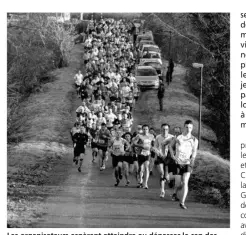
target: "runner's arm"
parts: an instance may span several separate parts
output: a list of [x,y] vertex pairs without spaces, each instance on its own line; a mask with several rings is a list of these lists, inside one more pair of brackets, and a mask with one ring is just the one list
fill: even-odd
[[171,142],[168,147],[169,149],[170,154],[172,159],[175,159],[173,160],[177,161],[177,159],[175,155],[174,154],[173,147],[175,146],[176,142],[176,138],[173,138]]
[[198,141],[196,138],[195,141],[192,152],[191,159],[191,165],[194,166],[194,162],[197,154],[198,142]]

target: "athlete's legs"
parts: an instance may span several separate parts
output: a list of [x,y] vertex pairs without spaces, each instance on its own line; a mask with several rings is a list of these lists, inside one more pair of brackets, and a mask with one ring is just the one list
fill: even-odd
[[161,193],[160,197],[164,197],[165,193],[165,180],[166,182],[164,175],[164,165],[165,164],[162,163],[158,164],[158,170],[160,174],[160,185]]
[[148,186],[149,172],[149,163],[150,163],[148,159],[147,161],[145,161],[143,165],[144,165],[145,173],[145,179],[144,186],[147,190]]
[[81,172],[81,167],[83,162],[84,154],[85,153],[81,153],[79,157],[79,166],[78,171]]
[[135,170],[135,173],[136,181],[139,182],[139,166],[138,161],[134,161],[133,165]]
[[118,168],[119,179],[121,180],[122,178],[122,162],[118,162],[117,168]]
[[102,160],[103,156],[102,158],[103,154],[103,153],[101,149],[98,150],[99,162],[98,160],[99,164],[99,168],[103,167],[102,166],[102,162],[103,164]]
[[151,175],[153,170],[155,158],[151,157],[150,160],[149,168],[150,172]]
[[191,173],[189,172],[185,172],[187,173],[184,173],[182,178],[183,190],[183,194],[181,198],[181,204],[184,204],[188,193],[188,184],[190,176]]
[[127,186],[129,183],[129,179],[128,181],[129,173],[129,163],[125,161],[123,163],[124,171],[124,175],[126,180]]
[[142,184],[143,184],[143,180],[144,170],[144,163],[142,163],[141,165],[140,163],[139,172],[139,183]]

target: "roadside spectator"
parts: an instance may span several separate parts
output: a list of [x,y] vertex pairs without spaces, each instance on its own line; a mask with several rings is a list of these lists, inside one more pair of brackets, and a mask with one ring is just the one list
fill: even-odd
[[164,97],[165,89],[164,85],[162,81],[161,80],[159,86],[157,96],[159,100],[160,111],[163,111],[163,101]]

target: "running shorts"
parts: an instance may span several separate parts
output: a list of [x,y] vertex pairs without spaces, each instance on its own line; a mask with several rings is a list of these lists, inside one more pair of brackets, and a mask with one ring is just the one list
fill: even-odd
[[102,150],[103,152],[107,152],[107,148],[109,147],[100,145],[97,144],[97,146],[98,150]]
[[112,160],[112,164],[114,168],[118,165],[119,162],[123,162],[124,158],[125,157],[121,155],[117,156],[113,154],[111,154]]
[[74,149],[74,156],[76,156],[76,157],[81,155],[79,154],[84,154],[85,152],[85,148],[80,146],[77,147],[77,145]]
[[133,164],[134,160],[133,162],[133,154],[131,153],[126,153],[124,156],[123,161],[124,161],[130,164]]
[[97,148],[97,143],[95,142],[91,142],[91,147],[92,149]]
[[168,171],[169,173],[173,173],[173,175],[177,175],[177,164],[176,163],[172,163],[168,165]]
[[188,164],[184,165],[177,164],[177,175],[184,175],[182,174],[190,172],[191,173],[193,168],[192,167],[192,166]]
[[144,156],[146,155],[140,155],[142,154],[138,155],[138,161],[139,165],[141,165],[146,161],[150,161],[150,155]]

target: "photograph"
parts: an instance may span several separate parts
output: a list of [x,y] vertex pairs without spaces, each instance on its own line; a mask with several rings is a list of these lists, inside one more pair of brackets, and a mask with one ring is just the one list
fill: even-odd
[[222,12],[57,12],[6,12],[7,39],[7,214],[7,228],[230,228],[230,13]]

